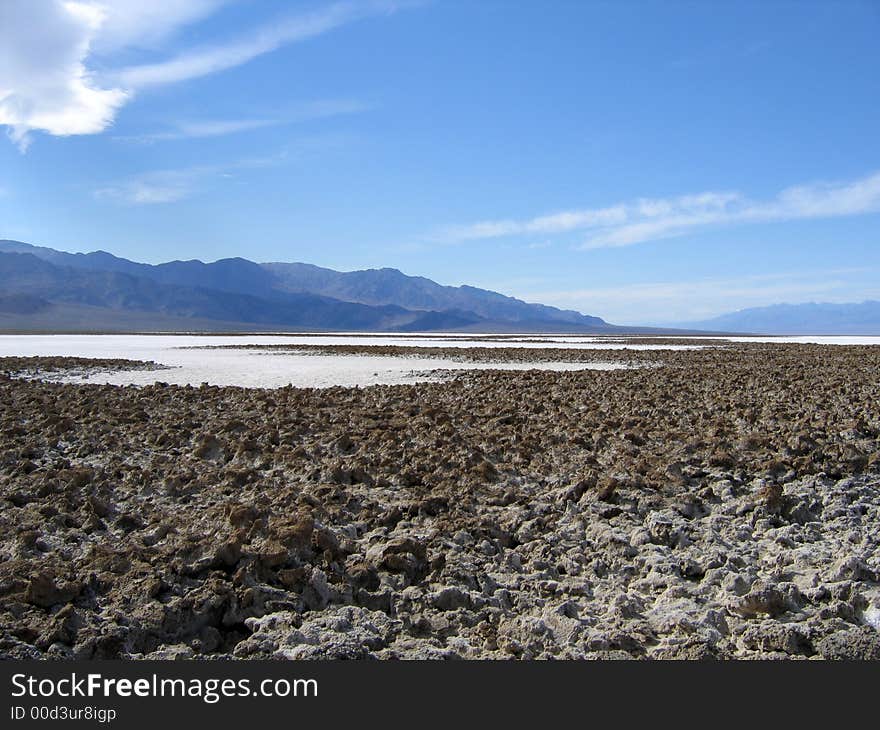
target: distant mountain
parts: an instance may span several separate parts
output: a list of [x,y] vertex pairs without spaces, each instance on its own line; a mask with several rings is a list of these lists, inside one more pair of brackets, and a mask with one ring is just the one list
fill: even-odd
[[865,301],[860,303],[835,304],[831,303],[780,304],[764,307],[744,309],[701,322],[687,323],[687,327],[706,330],[786,335],[880,335],[880,301]]
[[150,279],[162,284],[200,287],[209,289],[262,296],[275,289],[275,277],[259,265],[241,258],[224,259],[208,264],[196,260],[186,261],[176,261],[155,265],[135,262],[101,251],[84,254],[80,253],[73,254],[43,247],[38,247],[16,241],[0,240],[0,252],[28,253],[56,265],[84,271],[111,272]]
[[468,286],[454,287],[441,285],[426,278],[406,275],[395,269],[386,268],[347,272],[340,272],[303,263],[277,263],[259,264],[240,258],[222,259],[212,263],[197,261],[176,261],[155,265],[133,262],[102,251],[85,254],[73,254],[6,239],[0,242],[0,252],[28,253],[54,264],[80,270],[122,273],[171,285],[194,286],[273,299],[290,294],[313,294],[348,302],[377,306],[391,305],[414,311],[466,313],[467,320],[535,324],[539,330],[552,329],[553,324],[575,325],[577,330],[610,328],[601,318],[539,304],[532,304],[491,291]]
[[[14,307],[20,315],[27,314],[29,301],[32,312],[44,312],[47,304],[84,306],[122,312],[154,313],[163,317],[192,318],[230,323],[248,323],[266,328],[337,329],[397,329],[401,327],[417,327],[425,314],[412,312],[396,306],[373,307],[309,294],[279,294],[270,299],[214,289],[158,283],[152,279],[114,272],[85,270],[59,266],[26,253],[0,253],[0,290],[13,307],[5,306],[5,312]],[[460,325],[463,317],[454,314],[448,321],[453,326]]]
[[493,292],[472,287],[446,287],[421,277],[410,277],[394,269],[340,272],[304,264],[258,264],[238,257],[214,262],[176,261],[155,265],[133,262],[102,251],[85,254],[74,254],[3,239],[0,243],[0,329],[78,329],[127,330],[132,328],[222,330],[237,329],[362,330],[412,331],[455,330],[558,332],[621,332],[599,318],[537,304],[531,304]]

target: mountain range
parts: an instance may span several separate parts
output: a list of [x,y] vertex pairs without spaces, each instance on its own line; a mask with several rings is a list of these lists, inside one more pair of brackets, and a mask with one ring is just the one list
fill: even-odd
[[237,257],[206,263],[196,260],[171,262],[154,265],[131,261],[103,251],[75,254],[4,239],[0,243],[0,330],[13,331],[254,331],[483,331],[615,333],[630,329],[612,326],[600,318],[538,304],[527,303],[495,292],[468,286],[450,287],[389,268],[342,272],[302,263],[256,263]]
[[866,301],[859,303],[825,303],[781,304],[740,310],[699,322],[692,322],[682,326],[705,330],[763,333],[785,335],[880,335],[880,301]]
[[745,333],[791,335],[880,335],[880,302],[785,304],[745,309],[698,322],[678,324],[677,329],[615,326],[598,317],[521,300],[492,291],[469,286],[444,286],[424,277],[407,275],[393,268],[342,272],[305,263],[257,263],[241,258],[223,259],[210,263],[195,260],[150,264],[135,262],[103,251],[71,253],[11,240],[0,240],[0,331],[116,332],[129,331],[373,331],[406,332],[431,331],[610,334],[640,333]]

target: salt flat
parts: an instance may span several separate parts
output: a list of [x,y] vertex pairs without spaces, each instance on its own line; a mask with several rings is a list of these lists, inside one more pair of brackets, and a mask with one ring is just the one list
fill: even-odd
[[[201,349],[242,345],[273,345],[358,344],[369,338],[361,336],[235,336],[117,335],[0,335],[0,356],[65,356],[95,358],[122,358],[157,362],[170,368],[156,371],[121,371],[62,376],[65,382],[86,382],[122,385],[145,385],[159,381],[181,385],[198,385],[202,383],[251,387],[281,387],[289,384],[298,387],[360,386],[419,382],[438,378],[434,370],[490,369],[513,370],[541,369],[550,370],[616,369],[624,366],[618,363],[525,363],[521,362],[477,363],[461,363],[437,358],[373,356],[365,355],[326,355],[229,349]],[[377,344],[467,347],[466,343],[435,338],[374,338]],[[493,342],[469,340],[470,346],[493,347]],[[541,347],[546,345],[523,342],[519,347]]]
[[831,336],[811,335],[809,336],[788,336],[774,337],[750,336],[722,338],[735,342],[780,343],[833,345],[880,345],[880,336]]
[[[638,343],[622,343],[620,338],[549,335],[486,335],[436,334],[391,335],[379,333],[346,333],[342,334],[202,335],[0,335],[0,356],[65,356],[95,358],[122,358],[156,362],[169,368],[156,371],[122,371],[63,375],[65,382],[90,382],[123,385],[144,385],[158,381],[182,385],[233,385],[251,387],[277,387],[289,385],[300,387],[361,386],[420,382],[439,378],[437,371],[482,369],[567,371],[590,369],[615,369],[627,366],[620,362],[462,362],[425,355],[370,355],[369,348],[390,346],[459,349],[480,348],[619,350],[697,350],[710,345],[694,344],[693,338],[681,338],[682,344],[674,344],[674,338],[657,337],[658,345],[648,343],[653,338],[638,337]],[[810,343],[850,345],[879,345],[880,337],[731,337],[722,339],[732,342]],[[321,354],[290,351],[263,351],[244,349],[254,345],[288,345],[292,348],[316,346],[356,345],[367,350],[367,354]]]

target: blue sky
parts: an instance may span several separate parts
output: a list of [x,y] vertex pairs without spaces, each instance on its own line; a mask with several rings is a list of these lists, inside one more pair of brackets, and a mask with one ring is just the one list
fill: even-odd
[[880,294],[880,2],[591,2],[500,0],[301,2],[273,0],[78,0],[4,0],[0,5],[0,141],[0,236],[71,251],[105,250],[142,261],[240,256],[259,261],[304,261],[344,270],[389,266],[449,284],[467,283],[604,317],[619,324],[696,320],[735,309],[785,301],[858,301]]

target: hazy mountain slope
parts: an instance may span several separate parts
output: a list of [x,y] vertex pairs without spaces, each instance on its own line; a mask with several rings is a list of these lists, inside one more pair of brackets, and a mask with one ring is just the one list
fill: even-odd
[[347,272],[339,272],[307,264],[278,262],[264,264],[265,268],[277,276],[280,286],[289,291],[318,293],[340,299],[374,305],[393,304],[412,309],[470,311],[487,319],[513,322],[554,321],[597,328],[610,327],[602,319],[539,304],[532,304],[494,292],[469,286],[454,287],[441,285],[427,278],[406,275],[396,269],[386,268]]
[[52,304],[48,301],[39,297],[27,294],[0,294],[0,313],[11,315],[29,315],[47,310]]
[[780,304],[764,307],[744,309],[701,322],[690,323],[686,326],[703,329],[771,334],[848,335],[880,335],[880,301],[866,301],[859,303],[835,304],[831,303]]
[[[253,324],[192,317],[181,317],[154,312],[145,312],[134,310],[122,310],[66,303],[56,304],[47,301],[41,309],[26,313],[11,313],[0,308],[0,331],[9,333],[18,332],[202,332],[248,332],[257,329]],[[304,328],[289,328],[282,326],[273,326],[271,331],[300,330]]]

